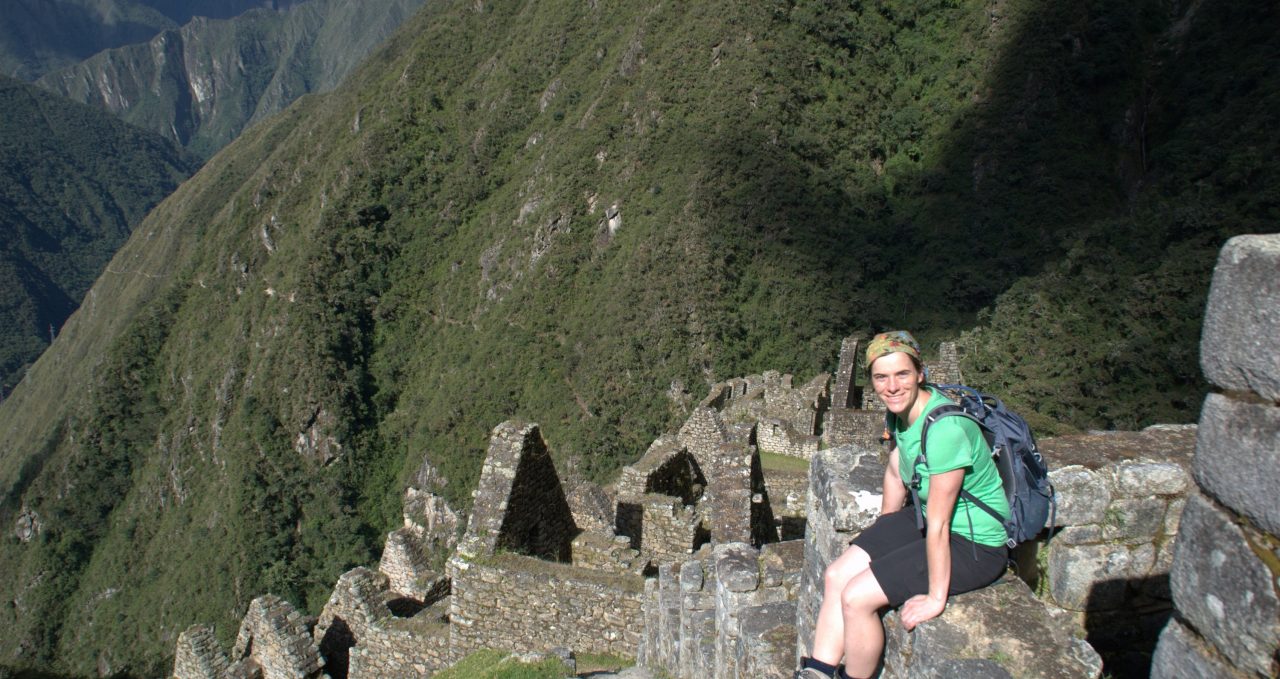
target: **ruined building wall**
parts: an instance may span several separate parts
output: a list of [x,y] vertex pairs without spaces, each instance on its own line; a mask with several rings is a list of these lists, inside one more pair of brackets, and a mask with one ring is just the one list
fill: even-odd
[[322,668],[323,662],[303,615],[289,603],[274,595],[269,594],[253,599],[239,630],[232,654],[234,662],[253,662],[261,671],[263,679],[297,679],[317,676]]
[[571,558],[571,542],[577,531],[558,476],[537,424],[509,420],[497,426],[493,431],[478,485],[466,536],[458,549],[470,555],[490,553],[500,548],[567,563]]
[[635,574],[609,574],[512,554],[503,554],[477,560],[455,557],[448,565],[454,588],[449,611],[451,648],[461,656],[482,648],[498,648],[515,652],[545,651],[564,646],[584,652],[617,654],[634,658],[643,628],[641,601],[644,580]]
[[228,670],[229,662],[225,653],[215,636],[213,628],[208,625],[197,624],[190,627],[180,634],[175,652],[174,668],[171,677],[175,679],[221,679]]
[[1163,630],[1150,673],[1156,679],[1194,676],[1236,678],[1280,677],[1280,505],[1276,494],[1280,484],[1280,235],[1234,237],[1222,248],[1212,282],[1201,343],[1201,368],[1217,392],[1209,394],[1202,409],[1193,472],[1195,483],[1182,517],[1169,581],[1178,613]]

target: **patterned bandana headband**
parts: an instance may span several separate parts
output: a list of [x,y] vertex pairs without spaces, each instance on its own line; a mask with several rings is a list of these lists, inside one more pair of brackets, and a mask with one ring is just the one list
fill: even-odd
[[870,367],[875,360],[885,355],[896,352],[902,352],[914,357],[917,361],[921,360],[919,345],[913,336],[908,331],[892,331],[878,334],[868,344],[866,351],[866,366]]

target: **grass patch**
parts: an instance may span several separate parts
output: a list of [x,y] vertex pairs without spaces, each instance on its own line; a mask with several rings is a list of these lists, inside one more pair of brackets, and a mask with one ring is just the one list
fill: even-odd
[[804,459],[790,456],[771,453],[762,452],[759,453],[763,470],[770,471],[807,473],[809,468],[809,461]]
[[557,658],[551,658],[535,663],[524,663],[506,653],[490,650],[483,650],[469,655],[451,667],[434,675],[439,679],[563,679],[569,672],[569,668]]

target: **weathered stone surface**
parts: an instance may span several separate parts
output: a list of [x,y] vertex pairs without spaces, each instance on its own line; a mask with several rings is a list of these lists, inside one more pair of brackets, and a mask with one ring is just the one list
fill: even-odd
[[1196,457],[1193,468],[1195,479],[1206,492],[1233,510],[1246,516],[1258,526],[1274,535],[1280,535],[1280,502],[1275,494],[1280,487],[1280,408],[1259,404],[1245,403],[1220,394],[1209,394],[1202,409],[1198,446],[1202,453]]
[[1211,650],[1177,619],[1172,619],[1162,633],[1153,658],[1150,675],[1151,679],[1176,679],[1199,678],[1228,679],[1255,679],[1257,678],[1230,667],[1219,660]]
[[[1094,608],[1116,608],[1122,605],[1128,578],[1132,577],[1133,560],[1128,548],[1122,545],[1106,544],[1094,544],[1067,546],[1054,544],[1049,550],[1047,574],[1049,579],[1049,591],[1055,603],[1064,608],[1076,611],[1084,611]],[[1104,602],[1115,602],[1105,607]]]
[[1110,541],[1120,541],[1132,544],[1138,542],[1150,542],[1162,533],[1165,523],[1166,501],[1159,498],[1116,499],[1108,506],[1102,527],[1104,539]]
[[1188,468],[1195,452],[1196,440],[1196,427],[1187,425],[1175,426],[1153,426],[1140,431],[1093,432],[1088,434],[1047,438],[1039,442],[1039,447],[1051,470],[1077,465],[1093,470],[1100,470],[1109,466],[1136,459],[1158,460],[1164,462],[1176,463]]
[[1277,597],[1274,576],[1256,556],[1241,529],[1223,512],[1201,495],[1193,495],[1188,501],[1183,516],[1171,574],[1171,584],[1176,605],[1183,618],[1235,666],[1266,676],[1274,676],[1276,655],[1280,648],[1280,601]]
[[843,447],[821,451],[810,463],[811,496],[814,502],[810,508],[810,514],[818,511],[828,518],[834,529],[843,532],[858,532],[871,524],[879,516],[882,497],[883,466],[871,455],[853,446]]
[[714,560],[717,580],[721,586],[732,592],[746,592],[755,590],[760,582],[759,572],[757,564],[758,552],[748,545],[738,543],[716,546],[714,553]]
[[1022,581],[1012,576],[1007,576],[992,586],[952,597],[942,615],[919,626],[910,633],[903,629],[896,611],[885,615],[886,642],[884,679],[913,679],[927,677],[1000,677],[1076,679],[1101,676],[1102,659],[1079,635],[1080,630],[1063,617],[1056,617],[1036,598]]
[[784,601],[747,608],[740,613],[741,620],[739,642],[743,664],[743,676],[762,679],[790,679],[794,670],[795,601]]
[[499,548],[563,562],[571,561],[571,538],[577,531],[559,478],[537,424],[511,420],[494,427],[475,494],[475,499],[466,534],[457,550],[470,558],[493,554]]
[[1227,390],[1251,391],[1272,402],[1280,401],[1280,234],[1238,236],[1229,240],[1220,253],[1215,269],[1206,310],[1201,341],[1201,366],[1207,379],[1212,383]]
[[1190,479],[1186,469],[1177,463],[1147,460],[1136,460],[1123,462],[1108,469],[1112,491],[1116,497],[1138,498],[1153,496],[1185,494]]
[[1102,474],[1080,465],[1072,465],[1065,467],[1051,470],[1049,477],[1056,493],[1056,516],[1052,517],[1056,526],[1079,526],[1087,524],[1099,524],[1103,521],[1105,511],[1111,500],[1110,486]]

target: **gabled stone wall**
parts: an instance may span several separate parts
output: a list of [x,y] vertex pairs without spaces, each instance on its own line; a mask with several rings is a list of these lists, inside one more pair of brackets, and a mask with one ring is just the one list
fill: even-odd
[[1201,343],[1201,367],[1216,391],[1206,398],[1201,414],[1193,471],[1195,485],[1182,516],[1169,580],[1177,612],[1161,634],[1150,675],[1156,679],[1183,677],[1263,678],[1280,676],[1280,470],[1280,234],[1261,236],[1240,236],[1229,240],[1220,254],[1211,287]]
[[571,558],[570,543],[578,531],[550,456],[536,424],[508,420],[493,430],[478,486],[466,536],[458,549],[470,556],[491,554],[498,549],[505,549],[567,563]]
[[173,679],[222,679],[228,669],[229,661],[223,649],[216,639],[213,628],[207,625],[197,624],[190,627],[180,635],[175,652],[174,668],[172,675]]
[[239,630],[231,658],[238,663],[251,662],[260,669],[263,679],[305,679],[319,676],[323,662],[304,616],[289,603],[274,595],[269,594],[253,599]]

